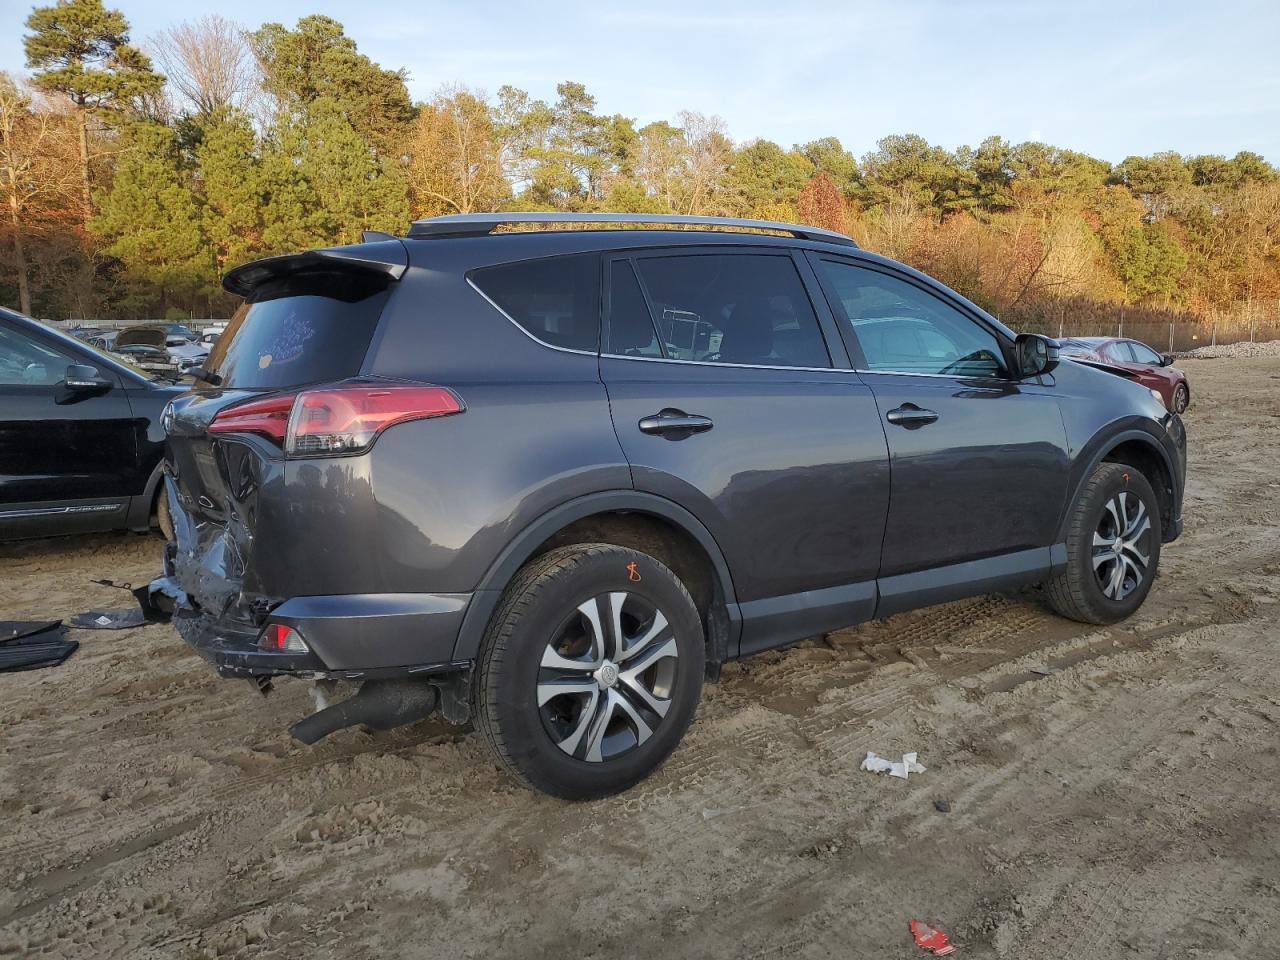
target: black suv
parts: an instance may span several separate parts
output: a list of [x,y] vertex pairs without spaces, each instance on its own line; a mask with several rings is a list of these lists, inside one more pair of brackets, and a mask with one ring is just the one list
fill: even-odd
[[11,310],[0,308],[0,540],[123,529],[146,530],[154,519],[167,536],[170,532],[166,498],[160,496],[164,439],[159,417],[169,401],[187,388]]
[[915,270],[860,250],[844,235],[788,224],[650,215],[457,215],[414,223],[407,239],[371,234],[363,244],[261,260],[228,273],[224,286],[246,300],[211,354],[201,383],[167,411],[168,493],[176,532],[150,596],[173,613],[183,637],[228,676],[287,676],[360,683],[359,692],[294,725],[306,743],[353,722],[383,728],[418,719],[437,707],[453,722],[475,722],[501,765],[527,785],[566,798],[600,797],[635,785],[670,754],[692,721],[704,678],[715,678],[723,662],[859,622],[967,596],[1039,583],[1059,613],[1092,624],[1126,618],[1146,599],[1163,544],[1180,534],[1185,464],[1184,426],[1148,388],[1075,362],[1058,363],[1054,341],[1013,333],[975,305]]

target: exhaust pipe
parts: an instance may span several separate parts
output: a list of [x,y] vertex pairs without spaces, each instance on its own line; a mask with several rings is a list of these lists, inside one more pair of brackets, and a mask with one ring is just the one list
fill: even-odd
[[421,681],[399,680],[372,680],[365,682],[354,696],[318,711],[291,726],[288,731],[298,741],[310,745],[340,729],[362,724],[376,730],[383,731],[424,719],[436,708],[439,693],[435,686]]

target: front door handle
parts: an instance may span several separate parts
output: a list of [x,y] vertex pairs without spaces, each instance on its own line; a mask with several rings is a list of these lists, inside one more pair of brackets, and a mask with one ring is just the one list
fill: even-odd
[[639,431],[653,435],[662,435],[670,439],[681,439],[692,434],[705,432],[713,428],[713,422],[709,417],[687,414],[679,409],[665,408],[657,414],[644,417],[638,423]]
[[936,412],[921,408],[912,403],[908,402],[888,412],[885,417],[890,423],[911,429],[935,422],[940,417]]

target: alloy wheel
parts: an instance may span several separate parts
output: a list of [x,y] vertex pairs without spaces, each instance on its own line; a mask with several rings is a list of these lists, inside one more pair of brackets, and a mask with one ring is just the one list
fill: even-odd
[[650,601],[634,593],[617,591],[600,595],[580,604],[554,634],[542,655],[537,681],[537,703],[545,730],[560,749],[573,758],[594,763],[612,760],[632,751],[649,739],[666,717],[671,706],[678,659],[677,642],[666,616]]
[[1105,597],[1114,601],[1123,600],[1142,584],[1148,574],[1150,552],[1151,520],[1145,505],[1139,497],[1127,491],[1121,491],[1108,500],[1093,536],[1093,565],[1094,575]]

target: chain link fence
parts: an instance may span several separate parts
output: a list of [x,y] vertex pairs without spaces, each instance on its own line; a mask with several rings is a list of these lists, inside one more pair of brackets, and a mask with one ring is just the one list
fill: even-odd
[[1121,337],[1140,341],[1161,353],[1180,353],[1204,346],[1280,340],[1280,301],[1265,313],[1256,305],[1237,313],[1206,317],[1188,313],[1139,308],[1131,311],[1118,307],[1072,303],[1051,307],[1048,313],[1031,310],[1001,317],[1011,328],[1021,332],[1034,332],[1058,338],[1083,337]]

